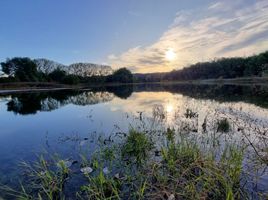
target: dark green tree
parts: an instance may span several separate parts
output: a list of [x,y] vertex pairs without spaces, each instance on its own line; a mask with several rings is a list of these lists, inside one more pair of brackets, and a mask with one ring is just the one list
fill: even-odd
[[7,61],[1,63],[2,71],[8,75],[8,76],[13,77],[17,80],[20,81],[27,81],[25,82],[32,81],[38,81],[43,78],[42,73],[38,72],[36,64],[29,58],[26,57],[22,58],[16,57],[14,58],[5,60]]
[[62,82],[66,75],[66,72],[60,69],[55,69],[55,70],[51,72],[48,76],[54,81],[58,82]]
[[73,85],[78,84],[80,80],[78,76],[71,74],[70,75],[66,75],[63,79],[62,82],[66,84]]
[[126,68],[121,68],[117,70],[113,73],[113,74],[107,77],[107,81],[110,82],[127,83],[132,83],[133,81],[133,76],[131,72],[131,71]]

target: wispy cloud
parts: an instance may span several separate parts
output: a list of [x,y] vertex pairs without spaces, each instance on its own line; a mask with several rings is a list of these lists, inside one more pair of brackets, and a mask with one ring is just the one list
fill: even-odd
[[141,13],[140,13],[136,11],[130,11],[132,10],[128,11],[128,14],[132,16],[138,17],[142,16]]
[[[124,66],[129,67],[136,72],[145,72],[168,71],[180,68],[192,63],[213,59],[217,57],[225,57],[251,55],[268,49],[268,0],[261,0],[250,2],[240,0],[236,1],[227,0],[225,1],[215,2],[202,8],[191,10],[182,10],[177,13],[173,23],[169,27],[156,42],[148,46],[138,46],[130,49],[118,55],[109,56],[108,61],[113,67],[120,67]],[[177,55],[176,60],[170,61],[165,59],[165,52],[171,47]]]

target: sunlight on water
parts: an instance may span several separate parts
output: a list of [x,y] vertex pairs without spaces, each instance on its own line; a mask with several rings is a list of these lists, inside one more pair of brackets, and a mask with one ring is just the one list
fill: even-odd
[[[268,110],[265,101],[267,90],[262,91],[263,96],[255,96],[247,93],[231,96],[228,92],[229,87],[225,87],[221,90],[217,87],[209,88],[217,92],[203,94],[208,88],[188,86],[169,87],[165,88],[148,86],[147,88],[121,88],[117,90],[110,88],[106,90],[93,90],[41,93],[31,93],[4,95],[0,96],[0,164],[0,176],[6,182],[10,182],[17,171],[18,162],[22,160],[30,161],[35,159],[36,154],[45,151],[52,153],[59,153],[67,157],[76,158],[81,151],[86,147],[89,155],[96,146],[95,142],[105,138],[110,138],[113,134],[125,132],[131,127],[143,130],[145,128],[165,131],[168,127],[173,128],[182,134],[192,134],[202,141],[210,138],[217,137],[219,147],[230,141],[238,144],[250,141],[258,150],[258,154],[266,156],[268,125]],[[230,131],[225,134],[218,134],[216,127],[218,120],[227,119],[230,123]],[[259,187],[268,189],[264,183],[268,180],[268,176],[263,175],[260,180]],[[156,136],[156,148],[167,141],[163,138]],[[247,162],[244,166],[245,169],[251,169]],[[211,146],[202,146],[207,149]],[[249,148],[250,153],[255,151]]]

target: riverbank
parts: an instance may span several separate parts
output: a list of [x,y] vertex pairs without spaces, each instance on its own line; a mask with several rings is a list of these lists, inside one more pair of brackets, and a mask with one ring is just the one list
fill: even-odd
[[200,80],[178,81],[167,81],[157,82],[125,83],[99,83],[83,84],[71,85],[63,84],[52,82],[27,82],[5,83],[0,83],[0,94],[14,93],[21,92],[42,91],[61,90],[83,89],[88,88],[116,86],[131,85],[146,85],[159,84],[163,85],[184,84],[209,84],[232,85],[264,85],[268,86],[268,78],[260,77],[244,77],[246,78],[224,79],[212,79]]

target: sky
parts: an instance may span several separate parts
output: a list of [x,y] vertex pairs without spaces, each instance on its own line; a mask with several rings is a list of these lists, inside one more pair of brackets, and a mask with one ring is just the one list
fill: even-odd
[[185,67],[197,62],[207,61],[222,57],[247,56],[259,53],[268,50],[268,0],[224,0],[220,1],[206,0],[56,0],[0,0],[0,61],[17,56],[35,58],[47,58],[66,65],[77,62],[86,62],[111,65],[115,69],[122,67],[127,67],[133,72],[143,73],[168,71]]

